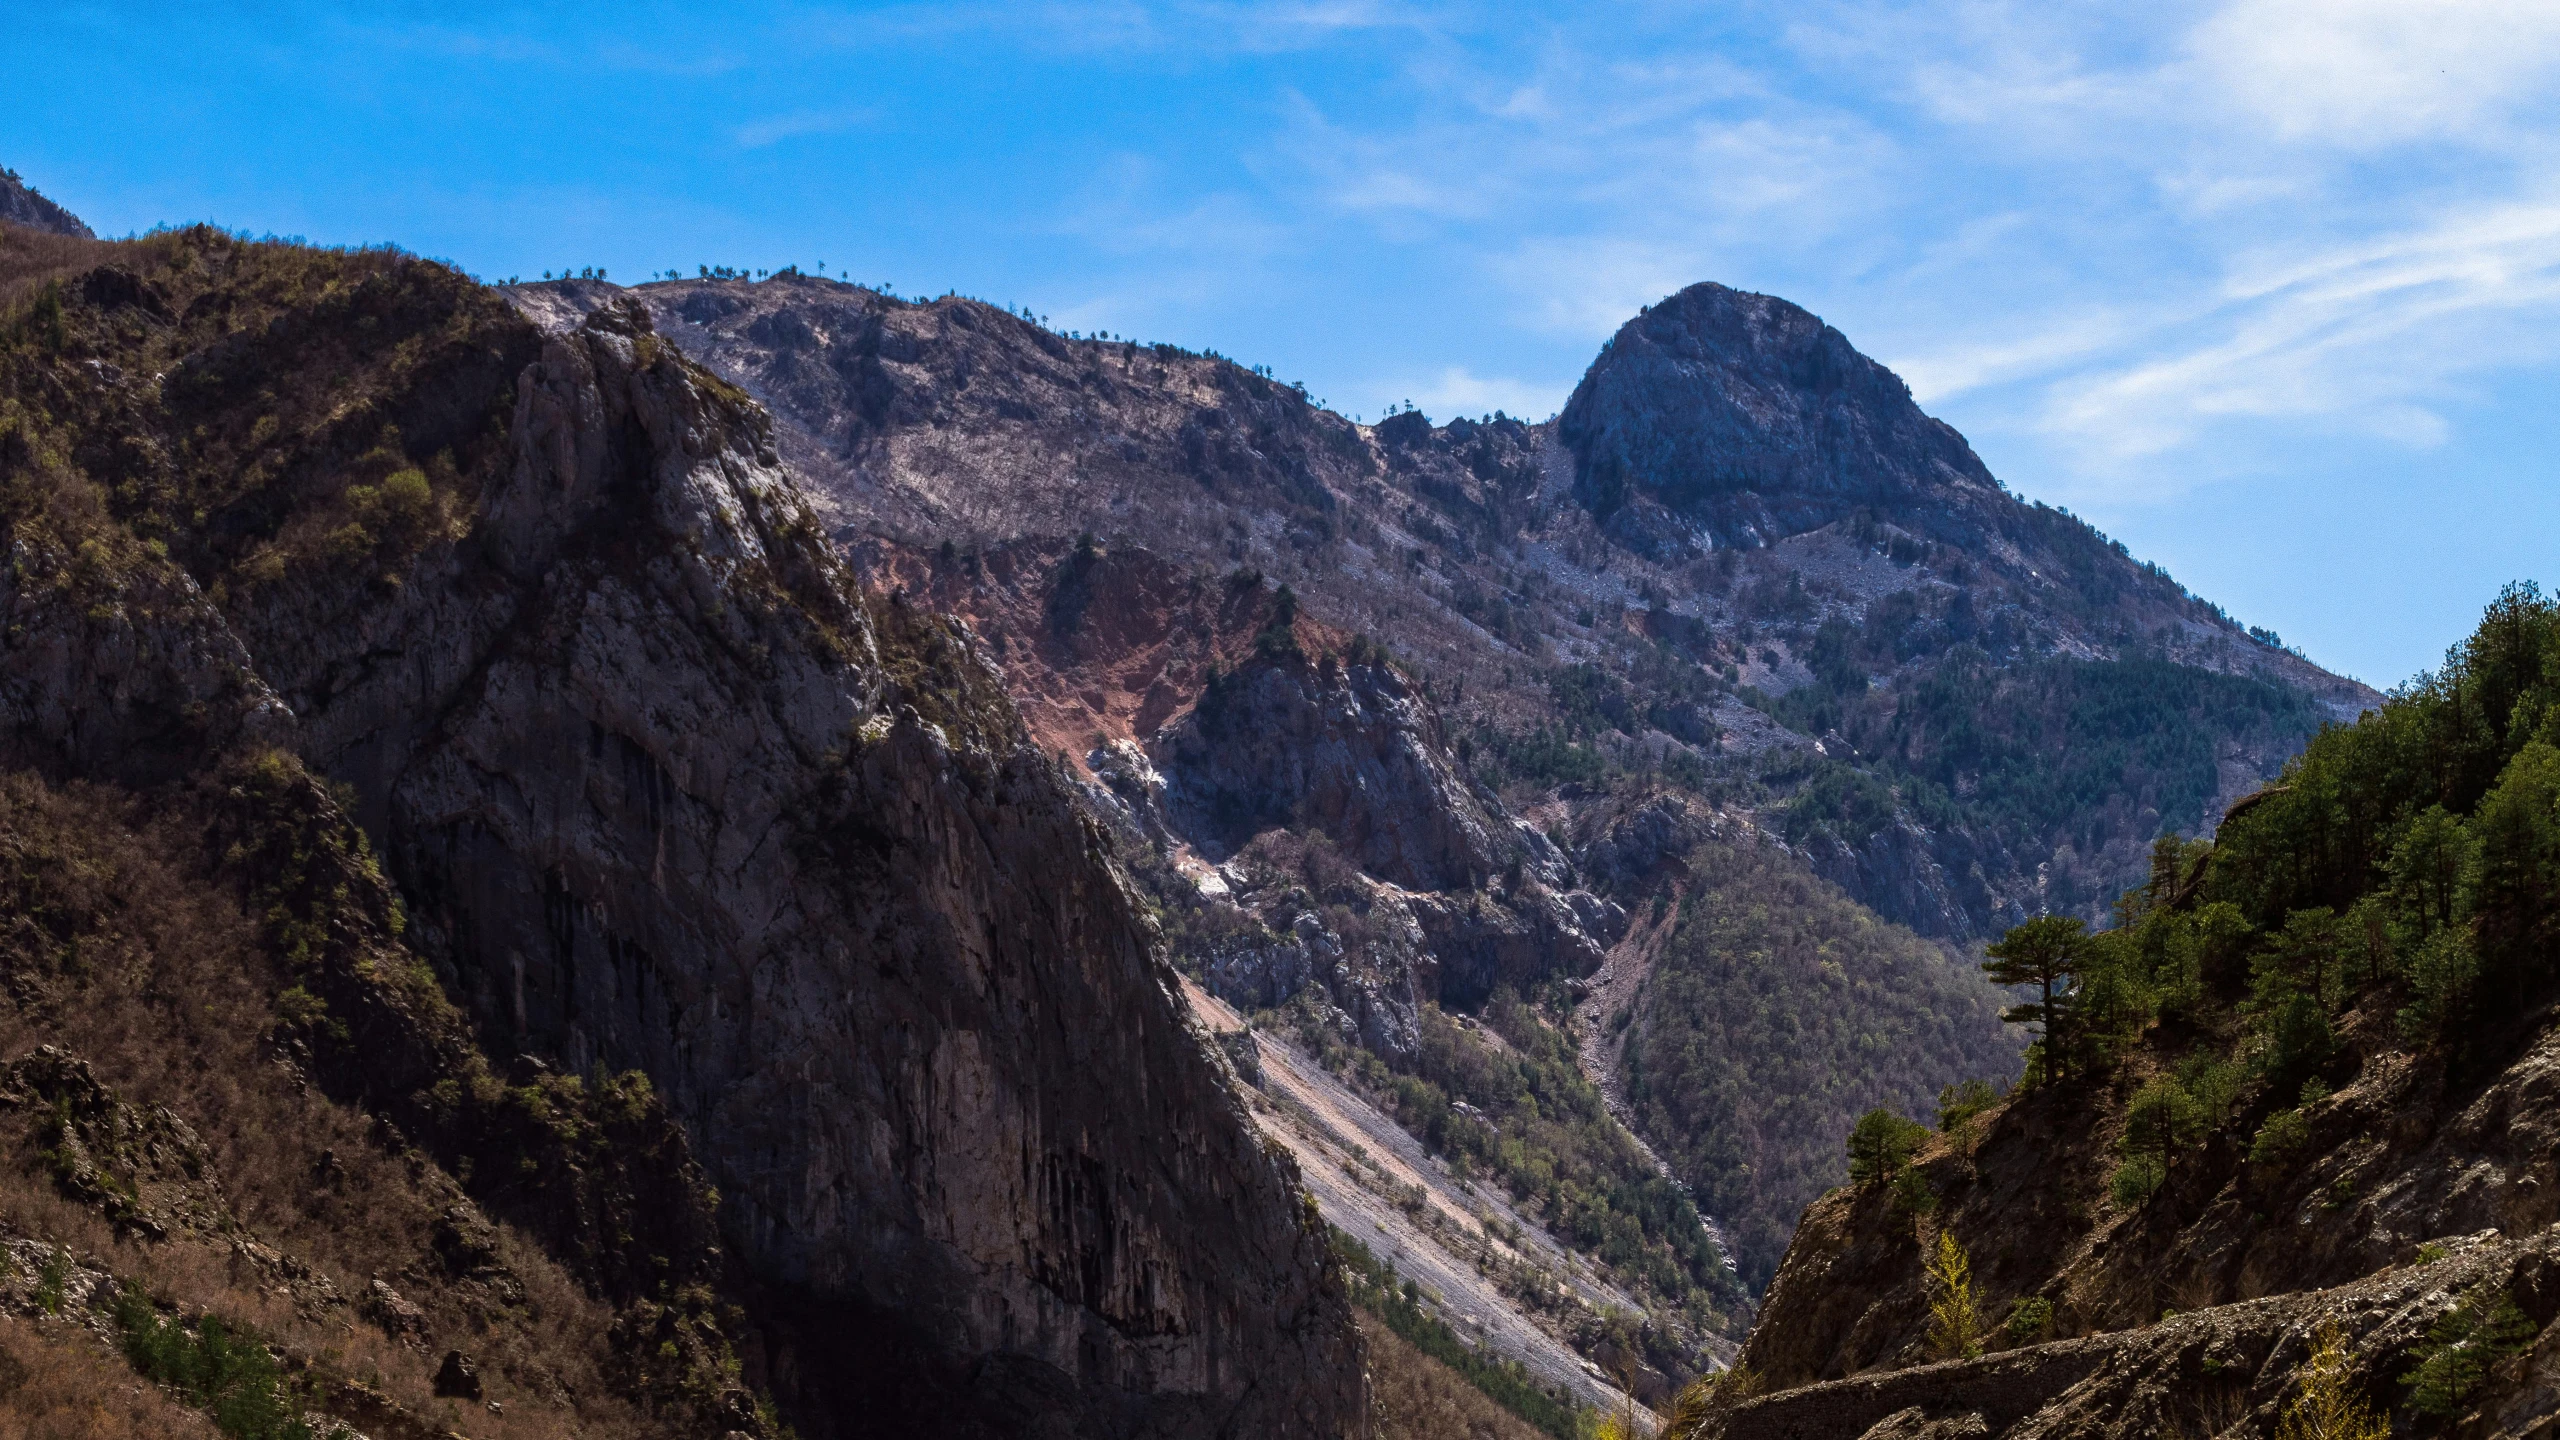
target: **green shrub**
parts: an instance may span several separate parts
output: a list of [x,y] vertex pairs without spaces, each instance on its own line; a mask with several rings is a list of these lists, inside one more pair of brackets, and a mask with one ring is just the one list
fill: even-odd
[[253,1333],[232,1331],[217,1316],[203,1316],[192,1331],[175,1318],[163,1318],[139,1289],[130,1286],[120,1294],[113,1309],[128,1360],[141,1375],[173,1391],[206,1412],[229,1440],[314,1440],[311,1428],[302,1417],[302,1406],[263,1343]]
[[1940,1199],[1921,1171],[1906,1166],[1895,1175],[1888,1188],[1890,1211],[1896,1215],[1916,1218],[1934,1214],[1940,1206]]
[[2413,1043],[2426,1043],[2450,1038],[2464,1017],[2480,967],[2468,933],[2455,927],[2437,931],[2411,954],[2408,969],[2409,1004],[2400,1011],[2398,1019],[2405,1039]]
[[2288,1167],[2308,1148],[2310,1137],[2308,1122],[2299,1109],[2286,1109],[2269,1114],[2254,1138],[2248,1155],[2252,1164],[2278,1170]]
[[2157,1158],[2148,1154],[2136,1154],[2122,1161],[2113,1175],[2110,1186],[2111,1198],[2119,1208],[2130,1211],[2142,1206],[2165,1180],[2165,1171]]
[[2025,1296],[2014,1301],[2003,1326],[2004,1333],[2012,1345],[2026,1345],[2040,1342],[2050,1332],[2054,1311],[2051,1302],[2039,1296]]
[[1864,1186],[1880,1185],[1891,1181],[1901,1172],[1928,1132],[1926,1127],[1879,1107],[1860,1117],[1846,1140],[1849,1170],[1852,1183]]
[[1943,1132],[1951,1132],[1990,1108],[1999,1097],[1989,1080],[1969,1079],[1940,1089],[1937,1105],[1937,1128]]

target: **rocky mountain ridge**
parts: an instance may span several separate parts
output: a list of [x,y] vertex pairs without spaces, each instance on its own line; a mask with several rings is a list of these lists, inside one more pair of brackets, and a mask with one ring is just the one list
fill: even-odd
[[1358,1343],[1322,1238],[1190,1025],[1103,839],[1077,811],[965,633],[893,603],[873,605],[840,569],[747,397],[683,360],[629,304],[545,331],[447,269],[390,252],[318,252],[191,229],[15,271],[0,475],[12,500],[11,759],[46,775],[143,787],[183,783],[239,752],[291,755],[337,784],[397,891],[397,951],[429,962],[499,1057],[522,1070],[645,1072],[720,1193],[720,1228],[741,1267],[729,1331],[804,1434],[856,1433],[885,1417],[930,1415],[963,1433],[1014,1434],[1034,1419],[1062,1434],[1341,1433],[1362,1423]]
[[[1800,824],[1811,863],[1889,918],[1963,941],[2055,901],[2095,908],[2138,871],[2149,824],[2196,830],[2280,762],[2320,720],[2350,718],[2375,697],[2250,634],[2065,514],[2015,500],[1950,429],[1918,412],[1902,384],[1796,306],[1703,284],[1647,310],[1606,347],[1559,420],[1536,426],[1498,416],[1437,426],[1410,412],[1365,427],[1310,405],[1302,392],[1221,358],[1122,340],[1068,338],[974,300],[909,301],[787,273],[767,280],[664,281],[635,289],[671,338],[772,406],[782,448],[822,492],[838,540],[963,550],[1088,533],[1195,567],[1249,566],[1296,589],[1317,619],[1350,632],[1395,636],[1398,658],[1447,688],[1452,729],[1498,754],[1553,732],[1622,764],[1692,763],[1761,807],[1787,805],[1839,767],[1885,780],[1855,808]],[[1963,814],[1983,756],[1949,750],[1949,734],[1892,734],[1893,713],[1920,698],[2141,656],[2231,683],[2168,724],[2202,729],[2173,784],[2087,835],[2062,839],[2050,814],[2001,834],[1998,817]],[[531,288],[545,305],[589,305],[614,287],[576,280]]]
[[[1658,792],[1733,823],[1886,917],[1962,947],[2042,908],[2101,910],[2164,829],[2203,829],[2325,720],[2354,714],[2372,695],[2249,633],[2064,513],[2017,501],[1894,378],[1796,306],[1704,285],[1648,309],[1608,345],[1558,421],[1388,419],[1357,426],[1259,371],[1173,347],[1056,334],[1005,310],[951,297],[921,304],[793,274],[636,287],[667,335],[773,408],[779,445],[829,499],[832,534],[874,585],[971,618],[1004,664],[1009,687],[1153,865],[1155,900],[1178,918],[1176,951],[1230,1003],[1276,1012],[1295,995],[1319,996],[1333,1030],[1397,1064],[1413,1063],[1416,1007],[1482,1003],[1433,914],[1496,915],[1515,957],[1496,968],[1514,994],[1585,982],[1622,925],[1597,908],[1568,925],[1517,924],[1516,888],[1478,864],[1419,893],[1388,857],[1360,855],[1374,815],[1461,817],[1488,804],[1526,818],[1518,867],[1535,892],[1622,909],[1683,899],[1689,840],[1640,868],[1618,864],[1622,823]],[[1855,956],[1851,1026],[1885,1024],[1928,1052],[1918,1068],[1861,1075],[1850,1088],[1909,1106],[1955,1078],[2008,1068],[1978,982],[1847,923],[1819,942]],[[1680,1178],[1736,1200],[1756,1275],[1774,1266],[1803,1183],[1737,1186],[1725,1157],[1776,1144],[1759,1173],[1811,1176],[1837,1164],[1836,1139],[1773,1118],[1724,1104],[1717,1134],[1648,1136],[1693,1165]],[[1289,717],[1346,716],[1371,747],[1389,738],[1459,783],[1356,788],[1370,814],[1301,794],[1308,755],[1342,753],[1342,735]],[[1586,1018],[1608,1032],[1653,1015],[1606,1084],[1630,1089],[1633,1063],[1695,1052],[1697,1016],[1652,1007],[1644,982],[1605,992],[1627,1008]],[[573,314],[624,293],[595,281],[520,287],[520,303]],[[1260,651],[1279,586],[1301,614],[1284,627],[1304,672]],[[1947,1016],[1900,1015],[1881,978],[1947,973],[1920,988]],[[1364,700],[1378,650],[1417,700]],[[1832,984],[1815,964],[1788,980],[1793,1005]],[[1207,740],[1233,695],[1251,696],[1243,724]],[[1241,738],[1232,785],[1199,783]],[[1766,937],[1791,968],[1799,941],[1778,925]]]

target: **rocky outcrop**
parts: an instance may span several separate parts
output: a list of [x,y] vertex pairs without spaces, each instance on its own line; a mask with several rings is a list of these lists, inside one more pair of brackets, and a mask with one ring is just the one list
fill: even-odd
[[0,167],[0,223],[24,226],[54,234],[83,239],[94,239],[94,234],[85,223],[26,184],[15,171]]
[[1726,1404],[1694,1433],[1698,1440],[1856,1440],[2056,1440],[2065,1436],[2118,1440],[2176,1434],[2205,1434],[2259,1440],[2275,1436],[2299,1394],[2301,1367],[2324,1331],[2333,1331],[2345,1345],[2349,1395],[2372,1412],[2388,1412],[2420,1346],[2465,1293],[2504,1294],[2546,1337],[2523,1356],[2492,1365],[2458,1421],[2460,1434],[2544,1435],[2560,1404],[2549,1361],[2560,1349],[2548,1328],[2560,1314],[2560,1230],[2543,1228],[2513,1240],[2491,1231],[2452,1241],[2444,1258],[2383,1270],[2349,1285],[2245,1301],[2176,1315],[2144,1327],[1808,1386]]
[[[1969,945],[1983,943],[2031,915],[2041,898],[1998,840],[1956,825],[1930,830],[1901,815],[1854,845],[1827,833],[1810,836],[1797,847],[1813,870],[1885,917],[1921,934]],[[1991,888],[1994,876],[2004,882],[2001,891]]]
[[1266,828],[1288,826],[1320,831],[1359,869],[1410,890],[1474,889],[1508,864],[1539,865],[1549,879],[1563,878],[1551,846],[1535,851],[1492,815],[1461,779],[1442,747],[1437,721],[1402,675],[1384,663],[1310,662],[1293,657],[1255,661],[1211,682],[1189,713],[1151,738],[1149,752],[1166,779],[1164,804],[1176,827],[1220,859]]
[[[1920,1171],[1942,1204],[1936,1219],[1973,1247],[1986,1313],[2004,1314],[2013,1300],[2038,1297],[2052,1306],[2059,1334],[2139,1327],[2161,1313],[2339,1284],[2412,1260],[2423,1243],[2488,1229],[2530,1234],[2560,1218],[2560,1030],[2547,1020],[2505,1069],[2466,1085],[2438,1058],[2417,1057],[2389,1045],[2387,1016],[2360,1022],[2369,1053],[2354,1081],[2305,1109],[2300,1152],[2280,1160],[2247,1156],[2248,1125],[2236,1125],[2173,1167],[2167,1185],[2132,1208],[2103,1202],[2132,1079],[2020,1094],[1977,1123],[1985,1128],[1923,1156]],[[1809,1207],[1740,1361],[1773,1385],[1795,1385],[1920,1361],[1928,1312],[1912,1223],[1880,1188],[1841,1188]]]
[[1557,426],[1574,455],[1576,495],[1622,539],[1644,552],[1674,556],[1715,547],[1757,547],[1834,523],[1863,507],[1898,514],[1959,512],[2002,497],[1997,484],[1955,429],[1920,412],[1903,382],[1813,315],[1783,300],[1705,282],[1652,305],[1618,331],[1571,395]]
[[1185,930],[1184,958],[1221,998],[1250,1010],[1282,1007],[1313,986],[1346,1040],[1393,1058],[1412,1054],[1421,1003],[1473,1008],[1502,985],[1527,993],[1552,976],[1588,974],[1624,920],[1615,905],[1576,887],[1568,860],[1545,835],[1521,824],[1452,757],[1438,707],[1374,644],[1291,614],[1295,601],[1246,571],[1216,581],[1141,549],[1103,547],[1090,541],[921,555],[874,544],[857,553],[875,586],[963,614],[1003,665],[1007,687],[1053,743],[1082,737],[1083,790],[1096,816],[1120,835],[1167,906],[1208,912]]
[[[611,305],[550,334],[486,309],[486,297],[366,258],[343,292],[392,322],[354,341],[356,363],[407,364],[355,410],[316,403],[310,423],[345,427],[265,471],[290,477],[261,519],[176,537],[200,579],[175,585],[171,617],[71,607],[57,629],[130,624],[147,684],[117,678],[120,648],[32,647],[13,675],[24,731],[75,771],[130,732],[175,752],[275,734],[346,789],[404,900],[406,932],[502,1052],[576,1072],[645,1071],[723,1196],[721,1223],[756,1286],[766,1363],[805,1434],[922,1427],[969,1435],[1340,1434],[1360,1425],[1363,1386],[1347,1308],[1290,1176],[1261,1148],[1180,1004],[1105,843],[1020,726],[967,634],[909,609],[862,602],[745,397],[678,358],[637,306]],[[314,308],[170,368],[169,403],[212,413],[261,387],[299,403],[338,380],[348,315]],[[385,362],[362,348],[406,323],[432,334]]]
[[[1170,829],[1214,860],[1249,852],[1255,838],[1279,829],[1308,837],[1277,852],[1249,853],[1230,868],[1233,897],[1256,914],[1274,938],[1227,941],[1208,960],[1211,988],[1234,1004],[1275,1009],[1311,981],[1323,984],[1361,1042],[1388,1055],[1411,1050],[1417,999],[1472,1011],[1500,987],[1527,993],[1552,976],[1587,976],[1624,923],[1617,906],[1572,886],[1570,864],[1548,837],[1515,820],[1463,779],[1440,742],[1438,717],[1402,674],[1380,660],[1259,658],[1211,682],[1194,708],[1156,735],[1150,745]],[[1319,914],[1327,866],[1359,872],[1346,880],[1360,914],[1329,929]]]

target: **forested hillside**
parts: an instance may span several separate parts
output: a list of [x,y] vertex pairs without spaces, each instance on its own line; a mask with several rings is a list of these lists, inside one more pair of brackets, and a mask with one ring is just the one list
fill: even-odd
[[[2271,1434],[2313,1394],[2372,1434],[2527,1433],[2554,1409],[2549,1325],[2560,1314],[2549,1228],[2560,1215],[2552,1077],[2560,1039],[2560,970],[2551,963],[2560,915],[2560,605],[2521,585],[2507,590],[2448,661],[2356,724],[2329,729],[2205,841],[2162,841],[2150,881],[2126,894],[2104,930],[2056,916],[2019,927],[1998,947],[2017,973],[2052,979],[2028,1004],[2040,1035],[2017,1094],[1952,1098],[1933,1131],[1879,1113],[1860,1127],[1865,1173],[1812,1209],[1775,1282],[1711,1434],[1859,1434],[1862,1411],[1925,1394],[1930,1415],[1983,1415],[1991,1434],[2055,1434],[2083,1424],[2151,1434],[2207,1414],[2223,1433]],[[2021,1360],[1940,1367],[1922,1388],[1868,1384],[1854,1406],[1829,1380],[2025,1346]],[[1949,1247],[1969,1261],[1964,1286],[1950,1288]],[[2014,1376],[2047,1376],[2023,1398]]]
[[1897,1109],[1921,1110],[1948,1076],[2005,1077],[2015,1065],[2013,1043],[1997,1023],[1995,998],[1960,959],[1876,917],[1763,844],[1709,841],[1687,855],[1687,872],[1633,1007],[1621,1063],[1628,1102],[1708,1212],[1722,1219],[1744,1278],[1755,1290],[1767,1286],[1803,1207],[1840,1177],[1837,1143],[1819,1148],[1807,1138],[1844,1136],[1856,1115],[1886,1096]]

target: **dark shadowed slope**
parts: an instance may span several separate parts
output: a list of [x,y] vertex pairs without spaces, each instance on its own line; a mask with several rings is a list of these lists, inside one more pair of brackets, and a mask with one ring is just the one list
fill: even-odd
[[[603,1243],[655,1308],[629,1324],[697,1327],[753,1356],[804,1435],[872,1433],[883,1426],[1011,1436],[1033,1417],[1067,1435],[1336,1434],[1359,1425],[1364,1392],[1348,1310],[1290,1176],[1264,1151],[1186,1019],[1117,866],[968,638],[944,621],[859,593],[773,450],[766,418],[735,388],[685,361],[629,304],[547,331],[446,268],[390,252],[319,252],[194,229],[62,255],[35,244],[0,328],[0,518],[19,557],[4,592],[8,762],[66,782],[124,785],[149,798],[256,764],[320,772],[318,825],[351,811],[392,886],[357,975],[389,974],[460,1001],[506,1082],[397,1071],[361,1104],[533,1105],[550,1074],[569,1092],[638,1070],[718,1191],[731,1290],[657,1264],[640,1230],[613,1220]],[[338,999],[315,989],[318,1045],[370,1041]],[[501,1189],[519,1173],[483,1158],[457,1173]]]

